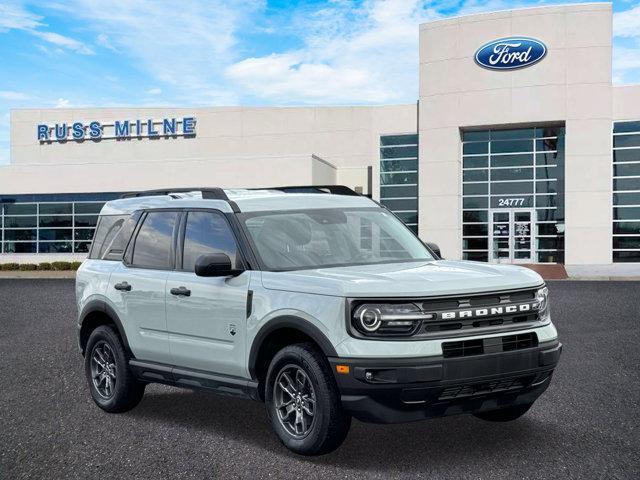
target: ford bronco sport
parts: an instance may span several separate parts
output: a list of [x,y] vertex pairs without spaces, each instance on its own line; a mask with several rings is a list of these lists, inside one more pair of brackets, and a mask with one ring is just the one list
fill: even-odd
[[189,388],[198,388],[263,401],[275,433],[287,448],[304,455],[324,454],[338,447],[347,435],[352,416],[363,421],[384,423],[405,422],[467,412],[483,420],[502,422],[520,418],[548,386],[562,349],[549,313],[548,291],[539,275],[523,267],[441,259],[436,246],[423,243],[394,214],[372,200],[340,185],[253,190],[185,189],[136,193],[104,204],[90,253],[78,271],[76,285],[79,340],[91,397],[106,412],[125,412],[140,403],[147,383],[155,382]]

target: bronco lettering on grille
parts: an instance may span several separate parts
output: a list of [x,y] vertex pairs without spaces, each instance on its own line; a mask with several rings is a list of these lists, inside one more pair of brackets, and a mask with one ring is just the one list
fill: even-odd
[[445,320],[471,318],[504,315],[509,315],[524,312],[529,312],[536,309],[538,305],[537,303],[523,303],[525,304],[502,306],[481,308],[477,309],[471,309],[452,311],[439,312],[438,315],[440,319]]

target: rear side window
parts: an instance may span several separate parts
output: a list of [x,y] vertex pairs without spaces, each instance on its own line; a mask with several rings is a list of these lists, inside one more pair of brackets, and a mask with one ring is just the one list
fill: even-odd
[[140,229],[136,238],[133,250],[132,265],[135,267],[161,269],[172,269],[172,244],[173,232],[179,213],[172,211],[152,211],[147,214]]
[[96,259],[102,258],[107,249],[122,227],[129,215],[109,215],[107,216],[100,216],[94,237],[89,258]]
[[186,224],[185,232],[183,256],[183,270],[193,272],[195,269],[195,264],[199,256],[206,254],[217,253],[223,253],[229,256],[231,260],[231,264],[237,267],[237,247],[235,238],[226,219],[221,214],[214,212],[195,211],[188,213]]
[[106,260],[122,261],[124,253],[142,212],[135,212],[127,218],[117,234],[110,243],[110,244],[105,247],[104,251],[106,252],[102,258]]

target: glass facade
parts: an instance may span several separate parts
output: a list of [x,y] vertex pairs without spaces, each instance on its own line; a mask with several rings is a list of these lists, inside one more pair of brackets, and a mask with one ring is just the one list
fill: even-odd
[[57,195],[21,195],[0,197],[0,253],[88,253],[95,229],[99,212],[106,200],[117,197],[117,194],[78,194],[75,198],[71,195]]
[[560,126],[474,131],[462,131],[462,199],[463,259],[481,261],[529,261],[533,263],[564,263],[564,127]]
[[410,228],[417,234],[418,228],[418,134],[405,134],[403,135],[388,135],[380,137],[380,202],[392,211]]
[[629,262],[640,262],[640,120],[630,122],[616,122],[613,126],[613,234],[612,244],[614,263]]

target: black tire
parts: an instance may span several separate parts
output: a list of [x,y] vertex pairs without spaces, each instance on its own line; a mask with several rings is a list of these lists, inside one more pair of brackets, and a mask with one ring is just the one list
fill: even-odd
[[[85,358],[85,371],[91,395],[95,403],[102,409],[111,413],[118,413],[127,411],[135,407],[141,400],[144,394],[145,384],[137,380],[130,370],[128,365],[129,359],[118,333],[112,326],[102,325],[93,330],[87,343]],[[103,373],[99,381],[94,382],[94,377],[99,372]],[[107,358],[108,362],[98,362],[94,358]],[[109,376],[103,365],[109,365]],[[107,389],[107,380],[111,388]]]
[[525,404],[523,405],[518,405],[500,409],[483,412],[479,412],[472,414],[476,417],[483,420],[493,422],[507,422],[515,420],[526,414],[533,404]]
[[[343,411],[337,386],[329,365],[323,354],[312,343],[302,343],[285,347],[274,356],[269,367],[266,379],[265,396],[267,412],[273,428],[283,444],[293,452],[303,455],[320,455],[328,453],[339,447],[345,439],[351,424],[351,417]],[[285,425],[286,421],[281,421],[278,411],[282,412],[283,407],[278,410],[277,404],[281,398],[289,398],[288,394],[282,394],[283,389],[279,386],[276,390],[276,380],[284,378],[289,369],[302,370],[306,376],[306,381],[312,388],[307,388],[306,398],[314,397],[313,418],[306,434],[296,435],[289,431]]]

